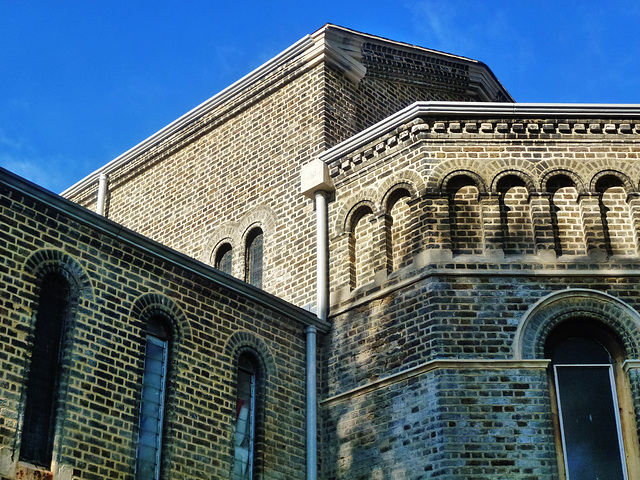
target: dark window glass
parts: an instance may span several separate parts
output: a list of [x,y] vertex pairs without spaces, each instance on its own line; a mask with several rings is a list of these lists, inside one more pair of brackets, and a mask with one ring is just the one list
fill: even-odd
[[247,282],[259,288],[262,288],[263,268],[263,232],[259,229],[252,230],[247,238]]
[[603,345],[591,338],[573,337],[564,340],[555,346],[552,357],[553,361],[560,417],[565,463],[569,479],[595,479],[620,480],[625,479],[624,459],[612,366],[609,353]]
[[49,274],[44,278],[38,304],[32,355],[26,395],[26,401],[20,451],[20,459],[37,465],[49,467],[52,460],[53,444],[61,366],[62,349],[65,321],[68,313],[70,289],[66,280],[60,274]]
[[156,480],[160,478],[162,437],[166,384],[168,347],[168,332],[161,321],[155,318],[150,320],[147,334],[140,414],[138,446],[136,464],[136,480]]
[[232,270],[232,247],[228,244],[223,244],[218,250],[216,254],[215,267],[227,274],[231,274]]
[[239,358],[236,409],[236,416],[234,440],[234,462],[232,479],[237,480],[253,479],[253,471],[255,428],[256,396],[256,370],[252,361],[246,354]]

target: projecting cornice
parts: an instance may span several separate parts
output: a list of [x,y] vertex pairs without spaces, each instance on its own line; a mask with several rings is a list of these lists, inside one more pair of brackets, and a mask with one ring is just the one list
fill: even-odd
[[[468,127],[465,123],[456,122],[457,129],[483,133],[483,125],[487,133],[500,132],[504,129],[513,130],[515,119],[542,119],[536,122],[540,131],[553,127],[554,132],[558,129],[561,133],[565,127],[576,133],[576,125],[564,121],[557,126],[548,122],[553,119],[564,120],[568,119],[582,120],[581,127],[585,133],[624,133],[634,131],[635,127],[611,124],[600,122],[607,119],[631,120],[636,119],[640,122],[640,105],[632,104],[552,104],[480,102],[447,102],[432,101],[428,102],[416,102],[322,153],[318,158],[329,164],[365,146],[407,124],[418,119],[445,120],[473,120]],[[436,123],[433,130],[439,133],[450,131]],[[416,129],[424,131],[432,129],[426,123],[423,127],[416,125]],[[495,122],[496,119],[508,119],[511,123]],[[525,128],[522,123],[514,128]]]

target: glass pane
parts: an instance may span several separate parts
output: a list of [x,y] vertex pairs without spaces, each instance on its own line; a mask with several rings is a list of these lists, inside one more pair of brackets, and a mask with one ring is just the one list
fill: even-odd
[[153,336],[149,335],[147,339],[142,391],[142,401],[140,411],[140,416],[138,446],[138,454],[136,468],[136,480],[156,480],[158,476],[160,459],[162,422],[162,409],[164,401],[164,388],[166,372],[165,368],[168,342]]
[[234,460],[233,479],[252,479],[252,473],[253,440],[254,428],[254,388],[255,376],[250,372],[240,369],[238,370],[238,394],[236,406],[236,418]]
[[253,234],[254,236],[250,238],[250,242],[247,248],[247,262],[248,266],[247,279],[248,283],[262,289],[263,258],[263,235],[260,230],[256,230]]
[[611,364],[611,359],[609,353],[603,345],[594,339],[586,337],[571,337],[561,341],[555,346],[553,352],[552,360],[554,364]]
[[216,267],[220,270],[228,274],[231,274],[232,266],[232,250],[230,245],[225,245],[220,248],[216,264]]
[[618,426],[610,374],[611,366],[555,366],[556,373],[566,461],[568,469],[568,475],[571,480],[592,479],[623,480],[624,477],[618,433]]

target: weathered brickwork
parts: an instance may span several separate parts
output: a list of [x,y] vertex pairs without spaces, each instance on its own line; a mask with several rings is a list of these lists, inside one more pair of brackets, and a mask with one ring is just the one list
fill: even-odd
[[462,365],[451,368],[442,366],[367,393],[327,402],[325,427],[327,435],[336,435],[336,444],[326,451],[327,467],[326,478],[363,479],[376,478],[413,479],[431,478],[456,479],[481,478],[511,478],[524,479],[557,478],[555,445],[548,440],[553,434],[547,377],[544,369],[470,369]]
[[[325,433],[336,437],[324,445],[323,474],[328,478],[435,478],[561,478],[562,460],[557,457],[558,427],[552,420],[556,408],[546,365],[499,367],[514,358],[545,359],[544,341],[555,326],[571,319],[593,320],[616,332],[628,361],[637,359],[639,320],[617,321],[624,316],[612,299],[601,309],[596,291],[624,303],[631,312],[639,311],[637,276],[640,271],[636,199],[640,177],[638,159],[640,136],[636,123],[623,119],[590,120],[585,128],[580,120],[487,119],[439,118],[435,115],[412,120],[329,161],[336,187],[335,201],[329,204],[329,223],[333,333],[324,345],[326,362],[323,384]],[[582,292],[593,300],[568,302],[562,309],[540,311],[531,321],[539,322],[536,354],[517,351],[518,344],[531,345],[530,327],[523,327],[533,306],[560,292],[581,298]],[[630,386],[619,393],[621,404],[634,405],[623,420],[631,432],[638,429],[637,371],[619,372],[619,382]],[[406,195],[402,223],[411,226],[400,234],[388,227],[396,212],[388,200],[395,188]],[[404,263],[393,262],[393,245],[404,244]],[[637,433],[625,436],[628,451],[637,452]],[[356,252],[362,251],[371,260],[362,265]],[[478,362],[474,369],[465,369],[465,362]]]
[[[54,478],[102,479],[107,478],[132,478],[135,458],[146,324],[150,314],[163,314],[172,323],[168,395],[166,409],[163,460],[164,478],[228,478],[232,467],[233,426],[235,419],[235,378],[239,351],[249,349],[262,361],[265,379],[256,460],[265,478],[304,478],[305,462],[304,415],[305,350],[304,327],[313,316],[280,302],[294,314],[281,313],[274,305],[260,301],[224,286],[211,269],[200,265],[202,275],[170,258],[170,250],[162,248],[155,255],[117,234],[119,227],[91,214],[84,214],[88,221],[76,220],[78,207],[70,206],[70,214],[14,188],[25,186],[3,171],[0,195],[1,254],[2,260],[0,283],[2,289],[0,314],[2,345],[0,379],[2,388],[0,423],[2,479],[14,478],[12,471],[30,469],[17,461],[18,457],[25,388],[31,357],[39,354],[30,347],[38,304],[38,291],[43,272],[60,270],[71,283],[77,300],[69,315],[70,323],[63,354],[64,362],[53,459],[61,470]],[[48,194],[36,190],[36,194],[48,201]],[[130,233],[128,239],[143,238]]]

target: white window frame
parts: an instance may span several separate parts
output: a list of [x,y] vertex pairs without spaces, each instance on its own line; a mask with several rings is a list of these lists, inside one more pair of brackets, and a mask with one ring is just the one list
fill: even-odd
[[605,367],[608,369],[611,390],[614,410],[614,415],[619,446],[620,461],[622,466],[622,471],[624,480],[628,480],[628,475],[620,415],[613,365],[609,364],[561,364],[553,364],[554,379],[556,394],[557,406],[558,410],[562,444],[564,465],[565,470],[566,480],[571,480],[568,463],[567,452],[567,447],[565,439],[564,419],[562,409],[560,388],[558,378],[558,367],[575,367],[582,368]]

